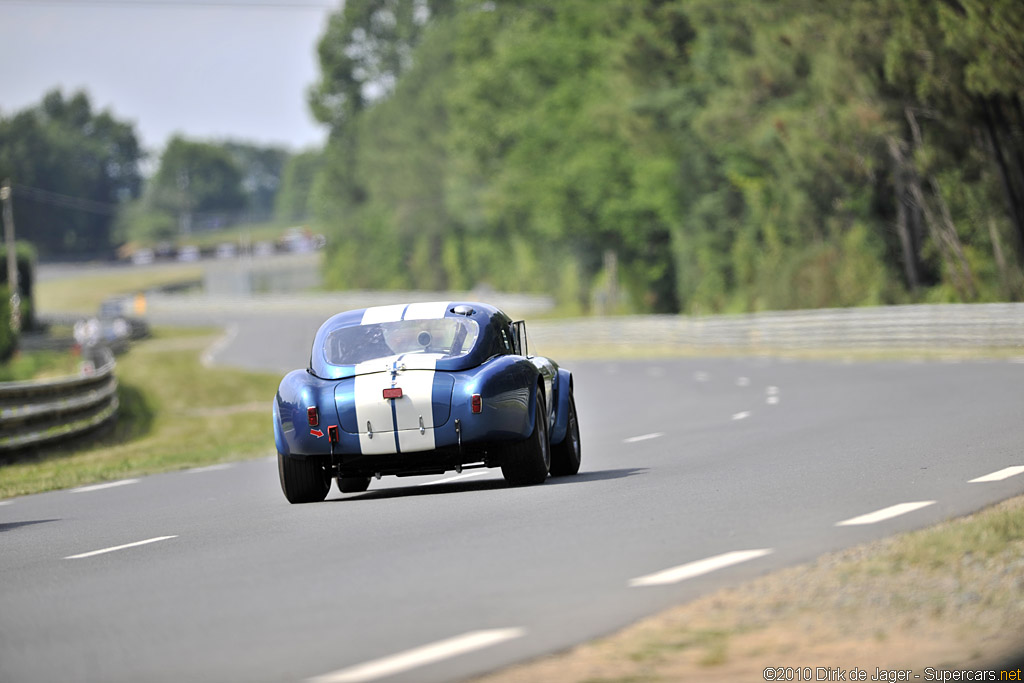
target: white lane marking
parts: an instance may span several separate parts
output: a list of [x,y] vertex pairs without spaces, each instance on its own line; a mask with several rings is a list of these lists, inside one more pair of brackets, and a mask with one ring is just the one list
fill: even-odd
[[776,386],[768,386],[766,389],[766,394],[769,396],[777,396],[779,393],[779,388]]
[[633,579],[629,581],[629,587],[639,587],[665,585],[675,583],[709,573],[716,570],[771,554],[774,549],[752,549],[754,550],[733,551],[689,563]]
[[743,411],[732,415],[732,420],[736,421],[746,419],[751,415],[751,411]]
[[13,501],[0,501],[0,506],[5,506],[14,504],[13,503]]
[[778,404],[780,399],[778,396],[773,395],[766,397],[766,404],[770,405],[774,405]]
[[903,503],[884,508],[876,511],[852,518],[836,523],[836,526],[849,526],[873,524],[893,518],[926,507],[935,503],[937,501],[920,501],[918,502]]
[[308,679],[309,683],[356,683],[370,681],[408,671],[413,669],[521,637],[527,632],[521,628],[504,628],[474,631],[396,654]]
[[149,544],[170,539],[177,538],[177,535],[171,535],[169,536],[162,536],[126,544],[83,553],[66,557],[63,559],[80,559],[99,555],[120,550]]
[[221,463],[208,466],[198,467],[186,470],[186,473],[193,474],[217,471],[231,469],[234,465],[230,463]]
[[633,443],[659,438],[665,435],[664,433],[658,432],[656,433],[651,433],[627,438],[623,440],[623,443]]
[[464,473],[447,478],[438,480],[434,480],[417,484],[417,486],[422,486],[452,482],[483,475],[490,474],[488,471],[478,471],[476,472]]
[[223,351],[235,338],[240,330],[236,323],[228,327],[224,335],[211,344],[201,355],[201,364],[205,367],[212,367],[216,355]]
[[138,483],[139,479],[128,479],[80,487],[71,489],[71,492],[76,493],[80,493],[96,491],[128,485]]
[[705,382],[710,379],[710,375],[706,372],[702,371],[694,372],[694,380],[698,382]]
[[750,378],[743,376],[736,378],[736,386],[741,387],[745,387],[749,386],[750,382]]
[[646,369],[647,376],[652,377],[658,377],[663,376],[664,372],[663,368],[655,366],[656,367],[650,367]]
[[1012,466],[968,481],[968,483],[978,483],[1000,481],[1019,474],[1024,473],[1024,466]]
[[1014,357],[1009,360],[1010,363],[1019,364],[1024,364],[1024,357]]

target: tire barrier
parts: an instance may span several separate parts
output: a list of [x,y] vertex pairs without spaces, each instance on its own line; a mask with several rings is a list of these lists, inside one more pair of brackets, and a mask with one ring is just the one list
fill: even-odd
[[97,428],[116,417],[119,405],[113,352],[104,347],[91,350],[92,361],[83,362],[83,371],[79,375],[49,380],[0,383],[0,452],[16,450],[74,437]]

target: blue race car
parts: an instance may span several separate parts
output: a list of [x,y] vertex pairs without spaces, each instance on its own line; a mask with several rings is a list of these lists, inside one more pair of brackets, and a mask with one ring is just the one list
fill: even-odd
[[292,371],[282,379],[273,408],[275,437],[282,490],[291,504],[324,500],[335,477],[342,493],[366,491],[372,477],[437,474],[476,467],[499,467],[509,485],[539,485],[549,476],[577,474],[581,463],[580,436],[573,395],[573,376],[549,359],[528,354],[524,321],[515,322],[494,306],[472,302],[433,302],[374,307],[340,313],[327,320],[315,335],[308,369]]

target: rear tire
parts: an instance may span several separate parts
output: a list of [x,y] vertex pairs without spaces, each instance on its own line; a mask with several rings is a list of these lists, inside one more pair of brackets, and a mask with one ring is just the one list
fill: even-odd
[[538,389],[535,404],[533,432],[527,439],[506,445],[504,461],[501,467],[504,478],[511,486],[523,486],[540,484],[546,480],[551,464],[551,451],[548,439],[547,416],[543,393]]
[[279,475],[282,489],[289,502],[295,504],[300,503],[319,502],[325,499],[330,487],[330,478],[318,460],[314,459],[298,459],[284,456],[278,453]]
[[581,449],[578,423],[574,399],[570,389],[568,419],[565,437],[561,443],[552,447],[551,464],[551,476],[564,476],[578,473],[581,463]]
[[363,492],[367,490],[371,480],[370,477],[339,476],[336,480],[339,490],[343,493],[354,493]]

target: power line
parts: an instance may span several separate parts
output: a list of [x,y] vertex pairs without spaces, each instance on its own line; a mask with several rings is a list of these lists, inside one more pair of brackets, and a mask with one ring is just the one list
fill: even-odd
[[16,184],[12,184],[13,196],[22,196],[28,199],[41,203],[103,215],[112,215],[117,212],[119,205],[95,201],[58,193],[33,187]]
[[30,5],[34,6],[45,5],[84,7],[151,8],[177,8],[186,9],[207,8],[268,9],[289,10],[325,10],[336,9],[341,6],[341,2],[284,2],[280,1],[262,2],[254,0],[241,0],[234,2],[227,0],[0,0],[1,5]]

